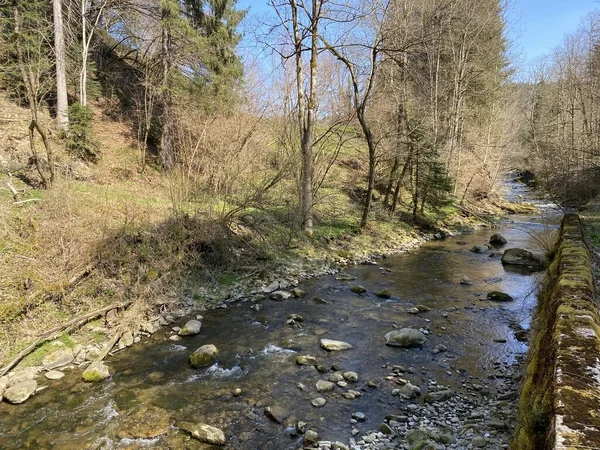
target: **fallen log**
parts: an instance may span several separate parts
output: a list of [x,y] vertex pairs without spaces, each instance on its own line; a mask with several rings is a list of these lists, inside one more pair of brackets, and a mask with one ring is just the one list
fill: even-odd
[[[130,301],[122,303],[116,303],[76,317],[64,324],[58,326],[46,331],[25,348],[11,361],[5,366],[0,369],[0,377],[7,373],[39,346],[46,342],[57,338],[62,333],[68,330],[74,330],[79,328],[94,319],[105,314],[112,309],[122,309],[127,307],[133,302]],[[108,350],[105,349],[101,354],[103,357],[98,360],[102,360],[118,340],[118,338]]]

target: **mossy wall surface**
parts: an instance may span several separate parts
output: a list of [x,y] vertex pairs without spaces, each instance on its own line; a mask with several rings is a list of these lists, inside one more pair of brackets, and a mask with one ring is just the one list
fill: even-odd
[[579,216],[567,213],[563,220],[560,238],[555,256],[549,269],[548,278],[540,294],[521,395],[517,428],[510,447],[516,450],[533,450],[600,449],[600,319],[595,298],[591,259],[585,241]]

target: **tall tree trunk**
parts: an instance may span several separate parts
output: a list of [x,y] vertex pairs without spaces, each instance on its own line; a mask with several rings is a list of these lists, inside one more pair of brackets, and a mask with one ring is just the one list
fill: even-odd
[[167,170],[173,167],[175,163],[174,147],[173,143],[174,137],[174,127],[173,102],[171,88],[171,78],[170,73],[172,66],[172,56],[171,52],[172,48],[171,35],[171,31],[168,24],[170,11],[167,7],[163,7],[161,14],[163,25],[161,35],[161,54],[163,69],[162,92],[162,115],[161,120],[162,124],[161,143],[160,155],[162,168]]
[[54,37],[56,68],[56,89],[57,93],[56,112],[58,128],[64,131],[68,130],[69,121],[68,116],[68,103],[66,77],[66,59],[62,12],[62,4],[61,0],[53,0]]
[[310,32],[311,38],[309,84],[308,102],[305,96],[303,81],[302,39],[299,27],[297,0],[290,0],[294,38],[298,111],[298,121],[300,132],[300,142],[302,162],[300,185],[301,230],[308,235],[312,235],[314,226],[313,221],[313,154],[317,80],[318,52],[318,25],[320,10],[320,0],[312,0],[312,12]]

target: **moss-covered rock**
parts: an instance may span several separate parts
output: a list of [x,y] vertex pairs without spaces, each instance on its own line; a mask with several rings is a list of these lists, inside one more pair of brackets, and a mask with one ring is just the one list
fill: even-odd
[[99,382],[105,380],[111,376],[111,372],[109,367],[100,361],[92,363],[83,373],[82,377],[84,381],[89,382]]
[[217,347],[211,344],[207,344],[209,345],[204,345],[197,349],[189,358],[189,364],[194,368],[201,368],[210,366],[216,363],[218,358],[219,354]]

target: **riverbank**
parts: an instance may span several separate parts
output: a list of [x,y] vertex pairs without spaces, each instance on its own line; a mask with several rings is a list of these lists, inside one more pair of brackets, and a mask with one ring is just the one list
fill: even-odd
[[[226,305],[257,293],[266,285],[278,280],[288,283],[325,274],[344,266],[366,262],[372,257],[413,250],[426,241],[489,225],[481,220],[482,215],[528,207],[498,201],[499,207],[488,202],[472,214],[453,208],[430,224],[428,231],[418,231],[374,206],[374,219],[367,230],[358,233],[352,220],[338,220],[318,226],[314,238],[296,239],[290,231],[261,213],[245,215],[226,226],[218,222],[171,215],[164,194],[155,183],[146,186],[143,195],[134,184],[126,181],[115,184],[114,180],[101,196],[96,182],[65,182],[51,191],[34,193],[36,201],[16,206],[5,203],[0,207],[9,221],[1,240],[6,251],[2,253],[3,272],[0,278],[0,316],[5,332],[1,337],[1,367],[11,370],[10,363],[25,352],[21,367],[38,366],[52,353],[65,347],[75,350],[83,348],[96,355],[117,334],[132,334],[136,342],[172,320],[166,316],[178,316]],[[25,270],[22,265],[23,261],[31,261]],[[125,200],[133,196],[135,204]],[[100,234],[91,232],[98,226]],[[282,241],[282,232],[289,235]]]
[[[532,246],[531,234],[544,228],[534,217],[515,217],[515,223],[502,222],[497,230],[483,230],[456,238],[424,243],[419,250],[344,268],[343,277],[327,276],[300,281],[298,297],[277,301],[264,291],[203,314],[200,334],[179,337],[177,331],[189,318],[160,329],[125,352],[117,352],[106,362],[115,371],[110,381],[86,386],[80,381],[80,370],[62,370],[66,375],[59,381],[44,380],[42,384],[49,387],[21,406],[0,406],[7,415],[0,430],[5,437],[3,447],[10,449],[26,446],[75,445],[68,430],[77,427],[78,445],[112,445],[116,448],[149,445],[175,449],[203,447],[185,439],[188,424],[201,422],[224,430],[231,448],[293,449],[316,437],[321,446],[338,441],[347,447],[370,449],[385,445],[386,439],[399,446],[408,435],[416,444],[437,446],[483,444],[481,448],[496,449],[506,444],[512,426],[519,357],[525,346],[517,337],[517,328],[526,327],[534,277],[504,270],[497,252],[474,253],[470,248],[484,245],[496,231],[504,234],[511,246]],[[406,349],[384,345],[384,334],[406,327],[421,331],[428,339],[421,347]],[[195,349],[210,344],[219,349],[219,362],[208,369],[192,369],[186,360]],[[318,343],[324,338],[349,342],[354,348],[339,352],[326,352]],[[151,415],[160,426],[131,428],[128,424],[141,415]],[[486,299],[490,290],[505,291],[515,298],[513,302],[501,303]],[[298,366],[298,357],[313,356],[312,365]],[[357,295],[352,289],[360,284],[366,291]],[[466,275],[473,284],[461,282]],[[392,436],[380,430],[393,430]]]

